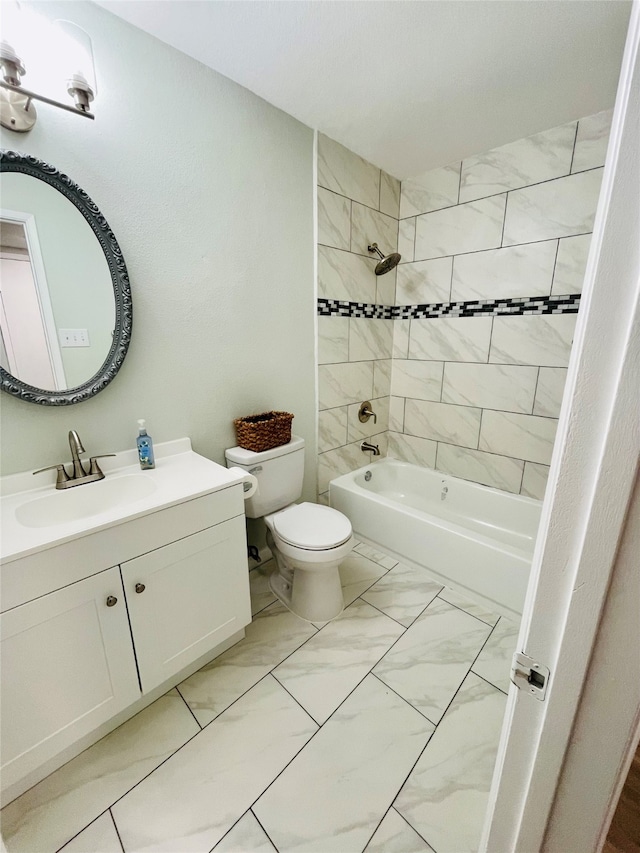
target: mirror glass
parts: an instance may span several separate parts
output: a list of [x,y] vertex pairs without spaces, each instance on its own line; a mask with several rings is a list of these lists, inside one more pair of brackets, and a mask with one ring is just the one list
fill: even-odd
[[132,301],[127,271],[120,247],[103,214],[85,191],[54,167],[29,155],[2,149],[0,155],[0,389],[25,401],[56,406],[78,403],[100,392],[112,381],[122,365],[130,342],[132,326]]
[[115,298],[109,266],[99,241],[80,211],[55,188],[32,176],[19,173],[2,173],[0,177],[0,365],[14,377],[30,385],[49,391],[61,391],[80,386],[96,374],[107,357],[112,344],[115,325]]

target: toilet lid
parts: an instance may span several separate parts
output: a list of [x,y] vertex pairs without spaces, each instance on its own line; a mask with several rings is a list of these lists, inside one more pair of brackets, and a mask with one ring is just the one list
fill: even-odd
[[288,544],[310,550],[323,550],[339,546],[348,540],[352,534],[351,524],[347,517],[337,510],[321,505],[305,502],[293,506],[288,509],[276,514],[273,521],[275,532]]

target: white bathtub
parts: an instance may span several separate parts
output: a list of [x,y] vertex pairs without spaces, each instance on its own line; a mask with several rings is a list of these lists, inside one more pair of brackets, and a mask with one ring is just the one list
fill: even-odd
[[429,469],[390,459],[382,459],[330,482],[330,503],[350,519],[357,536],[394,554],[399,560],[428,569],[444,583],[463,593],[468,591],[481,598],[490,608],[513,617],[521,617],[542,502],[466,481]]

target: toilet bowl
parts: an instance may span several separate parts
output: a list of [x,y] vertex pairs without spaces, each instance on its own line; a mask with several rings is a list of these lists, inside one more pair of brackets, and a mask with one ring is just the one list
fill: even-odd
[[258,453],[238,447],[228,449],[225,453],[227,465],[241,467],[256,477],[258,482],[257,492],[245,501],[245,511],[248,518],[263,518],[267,528],[266,539],[277,565],[269,580],[272,591],[285,606],[301,618],[314,622],[325,622],[339,616],[344,606],[338,567],[355,546],[349,518],[333,508],[308,502],[294,503],[301,496],[304,466],[304,439],[294,436],[288,444]]
[[308,503],[300,503],[264,517],[267,528],[267,542],[276,560],[277,570],[270,577],[270,587],[278,599],[294,613],[304,619],[314,622],[326,622],[338,616],[344,607],[339,567],[355,546],[350,522],[343,514],[329,507]]

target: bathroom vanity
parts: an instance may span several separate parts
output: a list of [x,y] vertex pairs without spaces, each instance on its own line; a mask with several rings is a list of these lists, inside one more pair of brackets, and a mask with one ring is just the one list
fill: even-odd
[[238,469],[227,469],[193,452],[188,438],[157,445],[155,470],[140,472],[133,450],[104,461],[105,480],[56,492],[52,473],[15,475],[2,479],[2,563],[0,579],[2,615],[2,791],[6,803],[244,636],[244,626],[251,621],[243,498],[251,478]]

